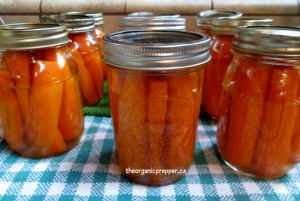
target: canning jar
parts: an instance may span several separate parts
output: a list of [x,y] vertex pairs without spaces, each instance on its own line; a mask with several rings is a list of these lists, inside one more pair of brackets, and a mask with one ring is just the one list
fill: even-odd
[[135,182],[147,185],[155,186],[169,184],[178,180],[184,176],[193,160],[198,119],[200,108],[204,70],[204,65],[210,58],[209,48],[210,40],[208,36],[195,33],[168,31],[129,31],[125,32],[119,32],[104,36],[103,40],[105,53],[104,58],[108,65],[108,84],[117,155],[120,168],[123,174]]
[[[104,23],[103,17],[103,13],[95,12],[83,12],[73,11],[71,12],[64,13],[62,14],[71,15],[82,15],[94,18],[95,30],[96,37],[99,43],[101,51],[101,55],[103,55],[102,38],[106,33],[105,32],[103,27]],[[107,75],[107,68],[106,64],[102,59],[101,61],[103,72],[103,76],[106,81]]]
[[33,158],[40,158],[54,156],[67,151],[76,146],[82,134],[84,123],[81,99],[78,83],[77,69],[73,65],[69,65],[70,58],[66,57],[66,46],[69,40],[66,27],[52,24],[12,24],[0,26],[0,45],[1,51],[0,84],[0,111],[2,118],[5,138],[9,146],[15,151],[23,156]]
[[128,16],[123,17],[118,20],[119,27],[119,31],[134,30],[154,30],[179,31],[183,31],[187,28],[185,26],[186,22],[185,18],[181,18],[179,14],[166,14],[147,12],[135,12],[137,13],[133,13],[126,15]]
[[232,49],[234,57],[226,73],[223,85],[223,92],[220,103],[220,114],[217,135],[217,145],[222,157],[227,164],[235,170],[255,177],[264,178],[274,178],[282,176],[298,162],[300,158],[300,129],[299,125],[300,117],[300,79],[299,75],[300,59],[300,27],[262,26],[248,26],[238,28],[237,34]]
[[205,68],[205,72],[203,102],[203,108],[206,113],[212,117],[216,119],[219,117],[219,104],[221,93],[222,87],[222,83],[225,72],[233,57],[233,55],[231,51],[231,47],[233,42],[236,29],[238,26],[255,25],[269,25],[272,23],[272,19],[267,19],[249,18],[241,17],[236,19],[228,18],[220,18],[213,20],[213,25],[212,29],[213,37],[213,41],[210,48],[212,59]]
[[95,34],[94,18],[81,15],[70,15],[62,14],[60,15],[53,15],[49,17],[51,21],[59,24],[67,26],[68,32],[68,36],[71,40],[68,44],[68,50],[75,60],[78,67],[79,81],[82,96],[83,106],[92,106],[98,103],[102,97],[103,93],[103,86],[104,80],[103,76],[102,61],[100,45]]
[[223,17],[232,18],[237,18],[242,16],[242,13],[238,11],[233,11],[215,10],[205,10],[207,11],[202,11],[196,14],[196,26],[198,27],[198,31],[201,33],[203,33],[209,35],[211,38],[212,36],[211,31],[212,25],[212,21],[217,18]]

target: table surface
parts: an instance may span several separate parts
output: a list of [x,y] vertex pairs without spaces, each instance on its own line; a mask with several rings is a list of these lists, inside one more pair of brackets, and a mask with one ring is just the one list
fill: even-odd
[[300,165],[295,166],[287,175],[279,179],[263,180],[246,177],[235,173],[223,163],[217,150],[215,141],[216,125],[213,121],[206,119],[199,120],[194,161],[186,176],[176,183],[162,187],[149,187],[135,184],[130,181],[120,174],[116,159],[111,118],[96,116],[85,116],[85,130],[78,146],[66,153],[59,156],[45,159],[27,159],[13,153],[4,141],[0,145],[0,200],[61,200],[65,201],[72,200],[166,200],[255,200],[300,200]]

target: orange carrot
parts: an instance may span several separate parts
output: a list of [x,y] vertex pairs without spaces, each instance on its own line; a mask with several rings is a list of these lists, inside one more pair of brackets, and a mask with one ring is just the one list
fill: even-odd
[[103,72],[101,66],[101,60],[102,62],[101,54],[99,50],[91,52],[89,52],[82,55],[84,62],[86,68],[89,72],[93,81],[93,83],[95,87],[98,99],[100,100],[103,94]]
[[109,70],[109,77],[108,79],[109,91],[110,105],[113,124],[115,134],[116,133],[118,133],[118,129],[119,121],[118,122],[119,116],[118,108],[119,106],[119,101],[120,93],[122,92],[125,78],[126,76],[126,74],[121,72],[110,69],[113,67],[111,67],[107,70]]
[[[147,108],[149,135],[149,144],[150,148],[149,152],[150,158],[151,168],[157,169],[161,169],[162,145],[164,128],[165,126],[165,118],[167,109],[168,91],[168,85],[167,80],[160,77],[155,78],[147,78],[148,92],[148,108]],[[159,180],[161,175],[157,174],[151,174],[150,177],[154,180]]]
[[297,97],[298,69],[276,66],[271,71],[265,104],[261,130],[257,138],[256,146],[253,158],[253,171],[256,176],[266,178],[271,178],[280,176],[284,174],[287,168],[288,158],[290,152],[291,142],[295,120],[297,113],[297,108],[294,103]]
[[[289,161],[292,165],[293,164],[300,161],[300,122],[300,107],[299,103],[295,103],[298,105],[295,107],[299,108],[297,110],[297,116],[295,120],[295,123],[293,131],[293,135],[291,143],[291,149],[289,157]],[[298,85],[297,94],[297,99],[299,99],[300,95],[300,79],[298,76],[298,80],[297,87]]]
[[67,150],[67,148],[61,133],[58,128],[58,124],[62,99],[63,86],[61,80],[62,82],[62,72],[60,68],[56,62],[50,61],[36,61],[33,66],[33,75],[31,91],[30,95],[31,99],[31,109],[32,123],[28,135],[32,147],[37,153],[39,150],[39,154],[35,157],[42,157],[51,156],[56,154],[61,153]]
[[[168,78],[168,94],[169,98],[167,104],[167,108],[163,139],[163,158],[164,167],[168,169],[175,169],[180,167],[185,168],[189,166],[193,159],[194,148],[196,135],[198,114],[196,114],[197,108],[195,108],[193,91],[190,86],[192,85],[193,80],[191,80],[188,73],[181,75],[175,75]],[[198,103],[200,104],[200,100]]]
[[[126,168],[143,169],[149,167],[148,163],[148,137],[147,110],[147,105],[146,98],[147,88],[144,77],[139,75],[138,76],[134,75],[127,74],[124,81],[124,85],[119,97],[118,108],[119,116],[118,123],[118,133],[115,133],[117,150],[118,150],[118,158],[121,169],[123,172]],[[134,177],[139,176],[136,174],[131,175]]]
[[[99,50],[100,48],[100,44],[99,46],[98,40],[97,40],[95,35],[91,33],[79,33],[77,34],[69,34],[69,38],[73,41],[72,42],[76,44],[77,48],[78,51],[82,54],[94,51],[95,50]],[[94,37],[96,38],[93,38]]]
[[[18,101],[21,112],[20,114],[22,117],[24,125],[23,125],[25,130],[27,130],[31,122],[30,99],[29,89],[31,85],[31,78],[32,56],[28,53],[22,52],[18,53],[14,52],[7,52],[3,55],[3,59],[5,63],[6,62],[8,68],[13,78],[13,80],[15,84],[15,93]],[[24,143],[26,144],[27,139],[26,138],[26,134],[25,136]]]
[[[104,53],[103,46],[103,44],[102,39],[105,34],[101,29],[102,28],[98,28],[96,25],[95,29],[95,33],[100,46],[101,56],[102,57]],[[107,64],[102,60],[104,59],[101,59],[101,64],[103,71],[103,77],[105,81],[107,78],[107,74],[108,68]]]
[[217,36],[222,38],[222,40],[215,39],[211,47],[211,53],[212,59],[208,63],[205,68],[205,72],[203,88],[204,88],[203,105],[204,110],[210,115],[215,118],[219,118],[219,104],[221,95],[222,87],[222,82],[226,71],[233,57],[230,49],[234,38],[230,36],[231,37],[225,36]]
[[73,43],[69,43],[68,46],[69,50],[71,54],[75,60],[78,68],[79,82],[80,87],[82,96],[83,105],[86,106],[90,106],[95,104],[100,100],[98,99],[96,89],[93,83],[93,80],[89,72],[86,68],[81,54],[77,51],[75,46]]
[[240,61],[240,65],[236,70],[234,78],[227,81],[236,83],[236,88],[232,91],[231,98],[230,113],[228,125],[226,145],[223,156],[226,161],[239,168],[247,168],[251,166],[256,139],[260,129],[260,125],[263,114],[264,106],[263,104],[265,99],[270,69],[266,66],[262,65],[260,66],[256,65],[251,61],[244,60]]
[[24,130],[24,126],[23,119],[21,113],[21,109],[18,102],[17,97],[13,89],[11,87],[15,84],[10,73],[7,69],[0,69],[0,110],[5,138],[12,149],[21,154],[27,147],[25,135]]
[[59,129],[65,140],[69,141],[70,140],[76,140],[80,137],[83,130],[83,124],[84,120],[83,117],[83,113],[80,95],[79,86],[74,76],[72,76],[70,71],[69,66],[66,60],[66,49],[63,47],[56,49],[49,49],[45,50],[45,59],[49,61],[58,61],[59,66],[62,71],[62,77],[64,81],[63,86],[62,100],[59,121],[58,125]]

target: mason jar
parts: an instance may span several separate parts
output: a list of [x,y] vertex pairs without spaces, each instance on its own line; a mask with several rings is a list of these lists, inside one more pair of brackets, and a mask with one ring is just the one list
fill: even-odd
[[219,105],[222,88],[222,83],[225,72],[233,57],[233,53],[231,51],[231,47],[234,39],[236,28],[240,26],[253,25],[269,25],[272,23],[272,19],[268,19],[250,18],[241,17],[236,19],[228,18],[220,18],[213,20],[213,25],[212,29],[213,39],[210,51],[211,51],[212,59],[205,68],[204,90],[203,99],[203,110],[210,116],[216,120],[219,116]]
[[66,152],[76,146],[82,134],[84,123],[83,114],[76,67],[69,65],[69,59],[66,55],[66,46],[69,41],[66,27],[53,24],[9,24],[0,26],[0,46],[1,50],[0,79],[0,111],[3,122],[4,136],[10,148],[23,156],[31,158],[41,158],[53,156]]
[[202,11],[196,14],[196,26],[198,27],[198,31],[201,33],[203,33],[209,35],[211,38],[212,36],[211,32],[212,24],[213,20],[222,17],[233,18],[237,18],[242,16],[242,13],[238,11],[211,10],[205,10],[207,11]]
[[83,106],[93,106],[99,102],[103,95],[103,85],[104,81],[103,74],[103,70],[101,53],[101,49],[95,33],[95,29],[94,18],[81,15],[71,15],[61,14],[59,15],[53,15],[49,18],[52,22],[67,26],[68,32],[68,36],[71,40],[68,44],[68,50],[75,60],[78,67],[79,81],[82,96]]
[[[103,13],[97,12],[83,12],[74,11],[70,12],[63,13],[63,14],[70,15],[82,15],[94,18],[95,30],[96,37],[99,43],[101,50],[101,56],[103,55],[102,38],[106,33],[105,33],[103,25],[104,25]],[[104,61],[102,60],[101,60],[102,62],[101,63],[103,71],[103,75],[105,81],[107,77],[107,67]]]
[[196,33],[169,31],[128,31],[124,32],[118,32],[104,36],[103,40],[105,53],[103,58],[108,65],[108,84],[117,156],[121,172],[134,182],[152,186],[167,185],[180,179],[185,175],[193,160],[198,120],[200,109],[204,71],[204,65],[210,60],[209,45],[211,40],[208,36]]
[[299,75],[300,59],[300,27],[270,26],[247,26],[238,28],[235,40],[232,47],[234,57],[226,73],[223,85],[223,91],[220,103],[220,115],[218,123],[217,140],[218,148],[222,157],[227,164],[236,171],[255,177],[262,178],[276,178],[285,175],[300,159],[300,129],[299,125],[300,117],[300,79]]
[[179,14],[166,14],[147,12],[135,12],[137,13],[133,13],[126,15],[128,16],[123,17],[118,20],[119,27],[119,31],[136,30],[147,30],[151,31],[156,30],[177,31],[185,31],[186,27],[185,26],[186,22],[185,18],[181,18]]

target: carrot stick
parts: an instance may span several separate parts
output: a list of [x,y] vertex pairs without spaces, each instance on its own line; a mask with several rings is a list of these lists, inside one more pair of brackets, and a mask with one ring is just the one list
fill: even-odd
[[[151,165],[151,168],[157,169],[161,169],[162,145],[164,128],[165,126],[165,118],[167,109],[168,91],[168,84],[166,80],[162,78],[158,77],[158,78],[147,78],[148,90],[148,116],[149,138],[149,142],[150,148],[149,152]],[[158,181],[160,178],[160,174],[151,174],[150,176],[152,180]]]
[[20,106],[22,118],[25,124],[26,125],[24,125],[27,129],[31,121],[30,100],[29,93],[29,89],[31,85],[31,77],[32,59],[31,55],[28,54],[30,53],[14,53],[12,52],[8,53],[8,52],[4,54],[3,59],[6,63],[9,70],[13,78],[16,87],[15,90],[16,96]]
[[45,58],[48,61],[52,61],[57,62],[62,72],[63,84],[63,88],[61,108],[58,126],[61,133],[66,141],[77,140],[80,136],[83,130],[83,121],[84,123],[82,106],[78,82],[71,74],[69,66],[66,60],[66,49],[63,47],[56,49],[55,48],[44,50]]
[[21,113],[21,109],[18,102],[17,97],[13,89],[10,87],[14,85],[14,82],[9,71],[6,69],[0,69],[0,109],[3,126],[4,134],[9,146],[17,152],[21,154],[27,147],[25,135],[24,130],[24,126],[23,119]]
[[[293,164],[300,161],[300,122],[300,109],[299,102],[296,107],[298,108],[297,111],[297,116],[295,120],[295,123],[293,131],[293,135],[291,143],[291,149],[289,157],[289,161],[292,165]],[[298,85],[297,94],[297,99],[299,99],[300,95],[300,79],[298,76],[298,80],[297,87]]]
[[[121,170],[125,170],[125,168],[144,169],[149,167],[148,156],[148,135],[149,135],[147,123],[147,101],[146,103],[147,88],[145,80],[142,76],[138,76],[127,74],[124,83],[123,88],[121,92],[119,97],[118,108],[119,116],[118,123],[118,133],[115,133],[117,150],[118,150],[118,157],[119,163]],[[135,177],[138,175],[134,174],[133,177]]]
[[109,73],[108,82],[109,90],[110,106],[113,124],[114,130],[115,133],[119,133],[118,129],[119,121],[119,111],[118,113],[120,95],[123,89],[126,74],[122,73],[122,72],[111,69],[112,67],[108,69]]
[[262,121],[262,127],[258,136],[257,139],[255,151],[253,157],[253,170],[255,175],[259,177],[269,178],[281,176],[285,173],[289,155],[293,130],[297,113],[297,107],[293,104],[297,96],[298,71],[299,70],[280,66],[281,67],[274,67],[271,72],[269,82],[267,93]]
[[[210,115],[215,118],[219,118],[219,104],[221,96],[222,86],[222,82],[227,68],[232,60],[233,56],[230,49],[234,38],[226,36],[217,36],[222,38],[223,43],[217,42],[220,40],[216,40],[212,45],[211,50],[212,59],[208,63],[205,68],[205,72],[203,88],[204,88],[203,105],[204,110]],[[222,54],[220,54],[220,49],[222,49]]]
[[97,40],[92,40],[91,38],[92,36],[88,34],[73,34],[69,36],[72,39],[73,43],[77,44],[77,49],[79,53],[81,53],[86,68],[89,72],[93,81],[96,91],[98,98],[98,100],[102,97],[103,93],[103,70],[101,64],[102,60],[100,48],[100,45]]
[[233,165],[242,169],[251,166],[256,140],[259,131],[264,108],[263,104],[265,99],[270,70],[267,66],[257,66],[251,61],[240,61],[241,65],[236,69],[235,76],[230,82],[236,83],[234,92],[232,90],[231,98],[230,113],[228,125],[226,145],[226,150],[223,154],[224,159]]
[[62,77],[61,70],[57,63],[52,61],[36,61],[33,66],[33,77],[31,91],[31,108],[32,122],[29,133],[28,133],[31,144],[32,147],[36,149],[35,151],[40,153],[34,157],[42,157],[51,156],[56,154],[61,153],[67,150],[67,148],[61,133],[58,128],[58,124],[60,113],[61,104],[62,98],[63,86],[61,81]]
[[84,62],[86,68],[89,72],[93,81],[93,83],[95,87],[98,99],[102,99],[101,98],[103,94],[103,71],[101,65],[102,57],[101,59],[101,54],[99,50],[96,51],[90,52],[89,52],[82,55]]
[[168,78],[168,94],[169,98],[167,102],[167,108],[163,139],[163,155],[162,159],[165,168],[170,169],[175,169],[180,167],[187,168],[190,164],[192,162],[194,150],[198,115],[200,114],[196,114],[197,109],[194,106],[194,102],[193,91],[191,88],[192,82],[188,73],[182,75],[175,75]]
[[80,87],[81,91],[82,99],[84,107],[85,106],[90,106],[95,104],[100,100],[98,99],[96,89],[93,83],[93,80],[89,72],[86,68],[81,54],[77,51],[75,46],[73,43],[69,43],[68,46],[69,50],[71,54],[75,60],[78,68],[79,82]]

